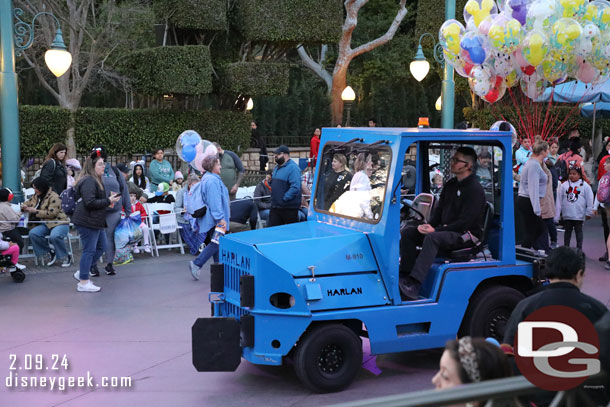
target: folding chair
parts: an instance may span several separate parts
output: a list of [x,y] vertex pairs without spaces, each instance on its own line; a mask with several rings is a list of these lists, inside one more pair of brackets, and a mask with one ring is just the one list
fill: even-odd
[[[180,227],[177,222],[176,215],[174,208],[174,204],[158,203],[148,203],[146,208],[148,215],[149,230],[150,230],[153,247],[156,255],[159,256],[158,251],[160,249],[164,249],[179,248],[181,253],[184,254],[184,248],[181,236],[178,230]],[[178,242],[174,244],[169,243],[164,245],[158,245],[154,231],[157,230],[164,234],[176,233]],[[153,223],[154,212],[167,211],[170,213],[157,215],[160,223]]]

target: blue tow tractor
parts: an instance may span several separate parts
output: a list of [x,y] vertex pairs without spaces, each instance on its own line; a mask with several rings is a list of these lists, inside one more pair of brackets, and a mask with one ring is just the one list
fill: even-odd
[[[252,364],[281,365],[291,358],[297,375],[304,385],[317,392],[338,391],[350,385],[362,365],[362,337],[369,338],[372,354],[380,354],[443,347],[446,341],[463,335],[502,338],[506,322],[515,306],[539,281],[538,275],[544,266],[544,256],[515,248],[511,136],[509,132],[494,132],[399,128],[327,128],[323,132],[307,222],[227,235],[220,240],[220,264],[211,265],[211,293],[212,317],[197,319],[192,328],[193,364],[198,371],[235,371],[243,358]],[[486,149],[493,159],[480,163],[476,172],[487,197],[481,241],[467,249],[439,252],[421,288],[418,301],[402,301],[399,288],[400,230],[407,225],[425,222],[433,210],[443,183],[450,179],[449,160],[459,146],[470,146],[479,154]],[[352,183],[341,183],[333,159],[347,163]],[[362,188],[354,187],[364,179],[369,184]]]

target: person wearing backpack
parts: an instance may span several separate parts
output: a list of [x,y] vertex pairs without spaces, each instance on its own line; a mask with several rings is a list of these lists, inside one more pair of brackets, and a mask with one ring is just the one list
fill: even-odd
[[67,147],[62,143],[55,143],[50,150],[40,170],[40,177],[45,180],[55,193],[59,195],[67,188],[67,171],[65,166],[66,160]]
[[[114,194],[121,198],[115,205],[106,207],[106,226],[105,230],[106,234],[107,246],[105,252],[105,263],[106,261],[105,271],[107,275],[115,275],[116,272],[113,266],[115,251],[114,232],[121,219],[121,212],[123,209],[128,217],[131,213],[131,204],[128,189],[125,179],[117,168],[106,162],[107,158],[107,150],[102,146],[93,147],[92,153],[99,154],[104,161],[104,171],[101,177],[107,198]],[[98,277],[100,273],[97,267],[97,262],[94,262],[89,274],[93,277]]]
[[105,163],[100,150],[94,150],[91,156],[86,160],[75,187],[77,202],[72,220],[79,233],[83,248],[80,263],[80,269],[74,273],[74,278],[78,281],[77,292],[98,292],[101,288],[91,283],[89,278],[92,267],[101,257],[104,252],[106,244],[106,235],[105,231],[107,215],[106,208],[113,206],[122,198],[114,191],[107,196],[102,180],[105,170]]

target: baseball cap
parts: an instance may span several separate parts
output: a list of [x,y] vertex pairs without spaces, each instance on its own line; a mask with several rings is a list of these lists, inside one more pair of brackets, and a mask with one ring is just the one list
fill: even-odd
[[290,151],[288,147],[284,145],[280,145],[275,151],[275,154],[285,153],[288,154],[290,153]]

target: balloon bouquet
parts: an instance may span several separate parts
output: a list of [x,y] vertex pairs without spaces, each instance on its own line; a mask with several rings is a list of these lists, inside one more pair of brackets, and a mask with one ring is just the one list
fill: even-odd
[[176,151],[179,157],[201,173],[205,172],[201,166],[202,161],[205,157],[218,154],[217,148],[208,140],[202,140],[201,136],[196,132],[192,130],[185,130],[178,138],[176,144]]
[[610,2],[602,0],[498,0],[498,4],[493,0],[467,0],[463,14],[466,26],[454,19],[444,22],[439,31],[439,39],[444,51],[445,61],[452,65],[459,74],[468,78],[471,90],[488,103],[493,103],[502,98],[508,88],[519,86],[525,95],[532,99],[540,97],[548,85],[560,84],[570,77],[591,85],[606,81],[610,75]]

